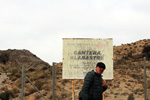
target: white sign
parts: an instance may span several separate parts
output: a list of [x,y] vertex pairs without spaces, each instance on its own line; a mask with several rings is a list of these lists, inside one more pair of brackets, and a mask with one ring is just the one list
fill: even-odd
[[63,41],[63,75],[63,79],[84,79],[85,76],[87,72],[91,71],[91,70],[95,69],[96,65],[98,62],[102,62],[106,65],[106,69],[103,74],[103,78],[106,79],[113,79],[113,40],[111,39],[96,39],[88,38],[90,39],[76,38],[64,38]]

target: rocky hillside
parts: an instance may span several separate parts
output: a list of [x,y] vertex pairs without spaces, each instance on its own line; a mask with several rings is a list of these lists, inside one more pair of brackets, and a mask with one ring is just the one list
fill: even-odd
[[[150,94],[150,86],[148,83],[150,83],[150,39],[144,39],[146,40],[141,40],[134,43],[128,44],[123,44],[119,46],[114,46],[114,79],[112,80],[106,80],[107,83],[109,87],[107,91],[105,92],[106,98],[106,100],[144,100],[144,67],[143,57],[147,57],[146,63],[147,71],[147,94]],[[52,67],[30,52],[31,51],[25,50],[6,50],[4,51],[0,51],[0,98],[5,98],[10,97],[10,99],[13,98],[13,100],[20,100],[21,90],[21,66],[24,65],[26,70],[25,74],[37,87],[47,100],[52,100]],[[63,80],[62,77],[62,63],[60,63],[55,66],[56,70],[55,87],[55,96],[56,100],[72,100],[72,80]],[[44,100],[27,80],[25,80],[25,90],[24,88],[25,96],[24,100]],[[84,80],[74,80],[75,88],[75,100],[78,100],[78,94],[82,87],[83,81]],[[148,96],[148,100],[150,100],[150,96]],[[20,64],[17,63],[18,60]]]
[[135,60],[140,59],[141,61],[142,57],[146,56],[144,57],[150,58],[150,54],[149,50],[150,52],[150,46],[149,48],[150,44],[150,39],[144,39],[146,40],[142,40],[129,44],[123,44],[120,46],[114,46],[114,59],[115,61],[118,60],[126,59],[127,57],[127,59],[132,58],[133,60],[137,59]]
[[[31,51],[25,50],[17,50],[13,49],[15,50],[6,50],[0,51],[0,98],[5,98],[4,100],[9,96],[6,95],[12,95],[9,97],[14,98],[17,100],[20,100],[21,84],[21,70],[23,65],[25,68],[25,74],[33,83],[34,84],[41,90],[41,88],[46,87],[44,88],[49,87],[47,86],[51,84],[47,84],[48,82],[52,80],[50,79],[52,75],[51,66],[47,63],[43,61],[35,55],[30,52]],[[25,90],[24,88],[26,98],[28,98],[28,96],[32,94],[37,91],[30,85],[29,81],[25,80]],[[50,90],[50,88],[46,90]],[[28,100],[30,99],[26,99]],[[30,100],[32,100],[31,98]],[[41,87],[42,86],[44,87]]]
[[[148,91],[147,89],[147,94],[150,94],[150,86],[148,83],[150,83],[150,39],[146,39],[148,40],[141,40],[134,43],[128,44],[124,44],[120,46],[114,46],[114,78],[112,81],[108,81],[109,89],[106,93],[107,98],[114,98],[113,100],[117,99],[118,100],[127,100],[131,97],[132,99],[129,100],[143,100],[144,98],[144,64],[143,57],[146,57],[147,76],[147,85]],[[148,100],[150,100],[150,96],[149,95]],[[135,99],[133,99],[134,96]],[[109,94],[114,94],[112,95]]]

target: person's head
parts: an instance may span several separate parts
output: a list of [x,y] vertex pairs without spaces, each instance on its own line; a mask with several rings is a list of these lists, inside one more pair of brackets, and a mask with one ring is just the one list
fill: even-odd
[[98,62],[96,66],[96,72],[101,75],[104,71],[106,68],[105,64],[101,62]]

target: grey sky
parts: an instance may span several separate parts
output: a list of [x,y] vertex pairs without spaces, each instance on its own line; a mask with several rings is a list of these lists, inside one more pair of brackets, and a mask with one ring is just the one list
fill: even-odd
[[26,49],[30,51],[35,54],[43,60],[51,64],[53,62],[62,62],[62,38],[113,38],[114,45],[118,45],[135,42],[139,40],[146,39],[150,39],[150,0],[90,0],[1,0],[0,3],[0,43],[1,47],[0,50],[15,49]]

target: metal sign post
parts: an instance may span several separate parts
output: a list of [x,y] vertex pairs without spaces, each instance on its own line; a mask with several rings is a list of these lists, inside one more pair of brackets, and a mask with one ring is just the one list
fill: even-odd
[[147,93],[146,80],[146,57],[144,57],[144,88],[145,100],[147,100]]
[[24,66],[21,65],[18,61],[19,60],[14,60],[21,66],[22,70],[22,75],[21,79],[22,77],[21,84],[21,100],[23,100],[24,96],[24,80],[25,76],[24,72],[25,74]]
[[23,100],[24,94],[24,66],[22,66],[22,75],[21,88],[22,88],[21,91],[21,100]]
[[53,61],[52,72],[52,87],[53,85],[52,90],[52,100],[55,100],[55,63]]

